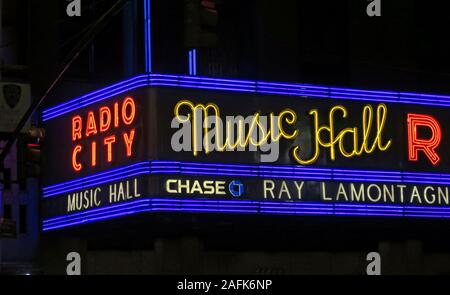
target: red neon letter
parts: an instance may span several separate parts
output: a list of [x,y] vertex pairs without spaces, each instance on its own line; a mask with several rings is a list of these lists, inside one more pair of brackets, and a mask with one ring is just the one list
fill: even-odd
[[104,145],[108,146],[107,147],[107,160],[108,162],[112,162],[112,142],[113,144],[116,140],[115,134],[111,136],[107,137],[104,140]]
[[92,134],[97,134],[97,129],[95,121],[94,114],[93,112],[89,112],[88,115],[87,122],[86,133],[86,137],[90,136]]
[[[418,152],[422,150],[429,159],[433,165],[437,165],[440,160],[439,156],[435,150],[439,145],[442,137],[441,130],[440,126],[436,119],[428,115],[414,114],[408,114],[407,120],[408,124],[408,153],[410,161],[418,161]],[[431,139],[422,139],[418,137],[418,127],[428,127],[431,131]]]
[[[124,101],[122,107],[122,119],[124,123],[124,124],[129,125],[134,121],[135,115],[135,104],[134,100],[130,97],[127,97]],[[127,111],[127,106],[130,106],[130,113],[128,116]]]
[[114,127],[119,127],[119,120],[118,107],[118,103],[116,103],[118,102],[114,103]]
[[81,164],[77,162],[77,154],[82,151],[82,147],[81,145],[77,145],[74,150],[72,156],[72,165],[75,171],[78,172],[82,169],[82,165]]
[[82,138],[81,132],[82,130],[82,119],[81,117],[77,115],[72,118],[72,140],[74,141]]
[[108,130],[110,126],[111,120],[111,112],[109,108],[107,107],[101,107],[100,110],[100,132],[104,132]]
[[130,135],[129,136],[126,132],[122,134],[124,135],[123,136],[126,147],[126,151],[127,157],[130,157],[132,154],[132,146],[134,138],[135,133],[135,129],[133,129],[130,131]]
[[97,153],[96,147],[96,143],[94,140],[91,145],[91,166],[94,167],[96,166],[96,151]]

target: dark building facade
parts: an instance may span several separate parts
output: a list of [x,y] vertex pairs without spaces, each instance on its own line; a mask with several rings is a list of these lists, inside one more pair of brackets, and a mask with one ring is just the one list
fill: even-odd
[[[450,44],[442,38],[445,17],[436,17],[442,10],[420,1],[382,1],[382,17],[369,17],[366,13],[367,1],[344,1],[329,3],[310,1],[192,1],[207,13],[217,14],[217,23],[204,29],[218,38],[216,46],[189,47],[189,1],[132,0],[127,2],[81,54],[41,108],[39,118],[48,133],[43,148],[43,174],[41,178],[39,248],[33,259],[43,273],[66,274],[68,252],[78,252],[81,256],[82,273],[177,274],[366,274],[367,253],[378,252],[382,256],[382,274],[447,274],[450,270],[449,240],[444,236],[449,226],[446,199],[448,164],[445,153],[447,144],[445,122],[449,89],[447,81],[450,66],[446,53]],[[82,1],[81,17],[66,16],[67,1],[46,1],[23,1],[13,9],[19,15],[24,7],[28,16],[19,36],[23,58],[34,100],[44,91],[81,37],[116,1]],[[199,104],[216,106],[223,116],[277,115],[282,118],[275,126],[285,131],[279,139],[266,142],[279,144],[280,156],[273,162],[261,162],[263,151],[243,152],[214,152],[210,154],[173,151],[173,118],[177,105],[183,113]],[[434,150],[441,158],[437,165],[422,149],[417,163],[408,149],[415,142],[409,132],[414,115],[433,116],[439,123],[439,131],[422,122],[422,134],[415,139],[440,139]],[[333,148],[330,140],[333,119],[337,134],[356,134],[355,143],[338,137]],[[321,114],[316,123],[330,133],[317,142],[312,109]],[[314,155],[316,142],[320,153],[315,161],[301,162],[309,155]],[[366,194],[364,200],[356,192],[361,188]],[[218,110],[211,111],[215,118],[220,118]],[[295,145],[302,150],[295,157]]]

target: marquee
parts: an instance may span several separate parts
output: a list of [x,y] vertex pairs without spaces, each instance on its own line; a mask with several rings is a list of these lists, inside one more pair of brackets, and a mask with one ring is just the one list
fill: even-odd
[[450,185],[448,123],[450,96],[338,88],[322,86],[155,74],[138,76],[44,110],[42,116],[48,135],[43,193],[43,229],[47,231],[130,215],[178,212],[221,214],[338,215],[420,218],[450,218],[449,189]]

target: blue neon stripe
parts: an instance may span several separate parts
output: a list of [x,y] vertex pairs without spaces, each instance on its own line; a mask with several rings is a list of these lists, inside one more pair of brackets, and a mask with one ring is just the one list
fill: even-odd
[[193,75],[196,76],[197,74],[197,53],[196,49],[193,49],[192,52],[193,62],[192,66],[193,64]]
[[[98,90],[47,109],[42,112],[42,119],[46,121],[114,96],[140,87],[151,86],[177,87],[194,89],[217,90],[261,94],[294,96],[301,97],[332,99],[342,99],[346,100],[409,104],[416,105],[435,106],[450,107],[450,96],[444,95],[421,94],[400,92],[382,91],[363,90],[344,88],[338,88],[305,84],[273,83],[269,82],[253,81],[219,78],[212,78],[193,76],[197,74],[196,66],[190,66],[190,76],[157,74],[150,73],[132,78]],[[196,62],[195,54],[190,54],[190,61]],[[151,66],[147,65],[150,72]],[[144,0],[146,4],[150,0]]]
[[46,231],[94,222],[119,217],[146,212],[170,212],[203,213],[275,214],[288,215],[326,215],[369,216],[400,217],[435,218],[450,218],[450,208],[440,207],[408,206],[397,205],[393,206],[388,205],[354,204],[344,204],[308,202],[243,201],[221,200],[184,199],[161,198],[147,198],[85,211],[47,219],[43,221],[43,230]]
[[[133,164],[118,168],[116,168],[102,172],[89,175],[90,176],[83,177],[73,180],[65,182],[60,184],[54,185],[51,186],[52,189],[59,188],[61,188],[72,185],[76,185],[80,183],[83,183],[102,178],[106,176],[114,176],[128,170],[138,168],[144,168],[149,167],[150,162],[146,161],[148,162],[141,162]],[[44,192],[48,191],[48,187],[43,188]]]
[[148,73],[152,72],[152,47],[151,26],[151,1],[149,0],[144,0],[144,31],[145,37],[144,35],[145,49],[145,67],[146,73]]
[[192,57],[192,53],[191,49],[188,53],[188,57],[189,69],[189,75],[193,75],[192,65],[193,63]]
[[[197,74],[197,53],[196,49],[190,49],[188,53],[189,71],[189,75],[194,76],[198,75]],[[173,78],[172,80],[169,81],[173,81]]]
[[116,91],[117,88],[126,87],[127,87],[131,84],[137,80],[142,80],[146,81],[148,77],[146,76],[148,75],[141,75],[122,81],[106,87],[102,89],[91,92],[80,97],[60,104],[49,108],[43,111],[42,113],[45,114],[56,111],[64,107],[73,107],[73,105],[79,104],[83,102],[84,100],[88,100],[91,97],[95,97],[95,95],[99,94],[103,94],[107,95],[111,92]]
[[234,164],[202,163],[171,161],[159,161],[155,160],[136,163],[68,181],[48,186],[43,188],[43,197],[46,198],[66,193],[86,189],[101,184],[118,181],[140,175],[160,174],[164,175],[168,174],[213,176],[232,177],[251,177],[275,179],[291,179],[321,181],[363,182],[396,183],[400,184],[405,183],[409,183],[429,185],[436,184],[450,186],[450,174],[394,171],[370,170],[361,170],[307,167],[297,166]]
[[261,82],[246,80],[241,80],[225,78],[199,77],[183,76],[167,74],[161,74],[155,73],[151,76],[154,77],[158,77],[168,79],[168,78],[173,79],[178,81],[181,79],[179,78],[184,78],[188,79],[192,81],[214,81],[233,84],[240,85],[249,85],[255,87],[255,84]]
[[52,108],[45,110],[42,115],[42,119],[46,121],[59,116],[73,111],[74,108],[78,109],[109,98],[129,91],[134,89],[148,85],[148,78],[144,76],[140,76],[127,80],[127,83],[118,83],[106,88],[102,91],[93,92],[70,101]]
[[116,179],[118,180],[140,175],[147,175],[150,173],[149,162],[136,163],[138,164],[129,165],[124,167],[118,168],[84,177],[54,185],[43,188],[43,198],[49,197],[60,194],[79,190],[110,182]]

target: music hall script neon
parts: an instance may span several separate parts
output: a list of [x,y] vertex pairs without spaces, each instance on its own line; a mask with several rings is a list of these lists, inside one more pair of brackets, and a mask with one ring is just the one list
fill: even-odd
[[[336,127],[335,121],[347,118],[349,114],[347,109],[340,105],[332,107],[328,114],[328,124],[320,124],[320,110],[314,109],[308,111],[314,122],[314,130],[311,136],[314,140],[311,156],[306,154],[301,146],[295,146],[292,150],[292,156],[300,165],[309,165],[316,162],[321,153],[328,153],[331,160],[335,161],[338,155],[349,158],[370,154],[376,151],[384,152],[390,148],[392,140],[383,138],[387,115],[387,106],[380,103],[375,109],[370,104],[364,107],[361,115],[362,127],[351,126],[340,130]],[[276,114],[270,113],[266,124],[261,119],[262,115],[258,112],[254,113],[250,122],[244,122],[244,118],[238,119],[236,124],[232,125],[228,120],[225,128],[215,128],[216,146],[216,151],[234,150],[247,147],[251,144],[256,147],[269,143],[269,141],[292,140],[299,136],[300,130],[296,127],[298,119],[296,111],[290,109],[286,109]],[[202,118],[213,118],[215,126],[220,126],[220,109],[215,103],[201,104],[196,104],[186,99],[177,103],[174,110],[175,116],[180,122],[190,122],[192,126],[192,139],[193,153],[196,157],[200,151],[200,141],[205,142],[205,137],[211,130]],[[207,155],[211,150],[204,144],[204,151]],[[203,135],[198,130],[199,121],[203,128]],[[260,133],[256,140],[252,135],[256,132]]]

